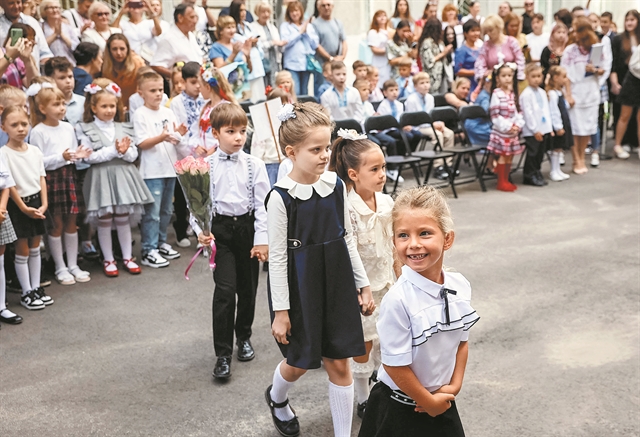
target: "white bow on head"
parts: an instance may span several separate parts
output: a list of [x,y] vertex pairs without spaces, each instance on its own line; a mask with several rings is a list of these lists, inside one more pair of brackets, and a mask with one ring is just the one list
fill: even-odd
[[25,94],[29,97],[33,97],[37,95],[43,88],[53,89],[54,87],[51,83],[47,82],[42,82],[44,83],[35,83],[30,85]]
[[288,120],[292,118],[296,118],[295,110],[293,105],[288,103],[288,104],[283,105],[277,115],[278,119],[283,123]]
[[356,130],[352,129],[346,130],[348,129],[340,128],[337,133],[338,137],[340,137],[347,140],[351,140],[354,141],[367,139],[367,138],[366,134],[359,134]]

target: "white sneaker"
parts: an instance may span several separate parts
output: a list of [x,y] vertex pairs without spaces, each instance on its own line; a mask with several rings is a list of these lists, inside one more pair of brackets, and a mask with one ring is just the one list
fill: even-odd
[[142,257],[141,264],[147,266],[154,268],[159,268],[169,266],[169,261],[162,257],[157,250],[154,249]]
[[600,161],[599,154],[597,153],[592,153],[591,157],[590,164],[592,167],[597,167],[600,165]]
[[630,153],[631,151],[631,147],[628,145],[623,145],[622,148],[625,152]]
[[65,268],[56,273],[56,281],[62,285],[73,285],[77,282],[76,281],[74,277],[67,268]]
[[552,172],[549,173],[549,177],[552,181],[557,182],[563,181],[565,179],[557,172],[552,171]]
[[622,147],[618,145],[614,146],[614,152],[615,156],[619,159],[625,160],[629,158],[630,154]]
[[404,178],[402,176],[398,176],[398,184],[403,184],[404,182]]
[[190,242],[189,238],[183,238],[183,239],[179,241],[176,243],[179,247],[186,248],[191,246],[191,240]]
[[167,243],[162,243],[158,249],[159,254],[163,257],[168,260],[176,259],[180,257],[180,253],[176,251]]
[[387,170],[386,173],[387,178],[394,182],[395,182],[398,176],[398,170]]
[[565,173],[561,171],[560,170],[559,175],[565,180],[566,180],[570,178],[570,175]]
[[195,234],[190,224],[187,228],[186,233],[189,237],[195,236]]
[[79,268],[79,266],[74,266],[69,269],[69,273],[72,274],[75,279],[76,282],[83,283],[88,282],[91,280],[90,273]]

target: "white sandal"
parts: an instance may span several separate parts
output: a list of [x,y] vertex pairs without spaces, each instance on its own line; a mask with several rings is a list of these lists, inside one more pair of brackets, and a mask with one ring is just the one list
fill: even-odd
[[70,268],[69,271],[74,277],[76,282],[83,283],[88,282],[91,280],[90,273],[81,269],[77,265],[75,266]]
[[67,268],[66,268],[56,272],[56,281],[62,285],[73,285],[76,283],[76,279],[74,277]]

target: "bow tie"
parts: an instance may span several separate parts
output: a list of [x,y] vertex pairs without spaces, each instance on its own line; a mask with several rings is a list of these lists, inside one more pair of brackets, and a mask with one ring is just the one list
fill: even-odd
[[445,288],[443,288],[440,293],[440,297],[444,299],[445,306],[446,324],[450,326],[450,318],[449,309],[448,294],[450,294],[457,295],[457,291]]
[[239,154],[229,155],[223,152],[219,152],[219,159],[224,161],[228,161],[237,162],[238,160]]

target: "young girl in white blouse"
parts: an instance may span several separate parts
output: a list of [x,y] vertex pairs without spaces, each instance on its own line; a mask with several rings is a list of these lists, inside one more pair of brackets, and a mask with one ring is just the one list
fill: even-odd
[[[356,132],[342,129],[338,131],[338,137],[333,144],[330,166],[346,184],[348,190],[347,199],[354,239],[368,277],[374,301],[380,302],[394,281],[391,218],[391,211],[393,207],[393,199],[388,195],[382,193],[386,179],[386,166],[384,156],[379,146]],[[358,417],[363,417],[369,395],[369,380],[376,366],[380,364],[380,353],[377,347],[378,334],[376,328],[378,313],[377,308],[370,317],[361,316],[366,352],[363,356],[353,358],[352,367]]]
[[460,273],[443,270],[444,252],[452,247],[454,240],[453,222],[445,197],[429,185],[402,191],[397,198],[392,212],[393,240],[399,260],[403,263],[402,274],[383,299],[378,324],[382,361],[378,376],[379,383],[372,389],[359,436],[364,437],[381,437],[429,435],[440,436],[465,436],[455,403],[455,398],[461,389],[468,355],[468,330],[480,319],[470,304],[471,290],[469,282]]
[[349,216],[346,187],[334,172],[324,171],[329,158],[332,124],[326,109],[315,103],[285,104],[278,116],[282,123],[279,132],[281,149],[293,162],[292,172],[275,184],[266,201],[270,258],[268,287],[273,334],[285,358],[275,369],[272,386],[267,388],[265,395],[275,427],[282,436],[297,436],[300,431],[298,419],[289,404],[288,393],[298,379],[310,369],[320,368],[322,361],[329,377],[329,397],[335,436],[346,437],[351,435],[354,389],[348,358],[366,354],[360,314],[370,315],[375,309],[367,276],[356,248]]
[[[30,136],[30,143],[42,150],[47,178],[50,224],[48,231],[48,240],[49,250],[54,261],[56,280],[62,285],[72,285],[78,282],[88,282],[91,274],[80,269],[77,263],[78,248],[77,217],[84,203],[77,179],[75,161],[87,157],[91,150],[77,146],[77,141],[73,125],[62,121],[66,114],[65,95],[54,85],[45,80],[31,85],[27,91],[30,103],[32,130]],[[65,251],[67,255],[67,263],[65,264],[64,255]],[[64,242],[62,237],[64,231]]]

